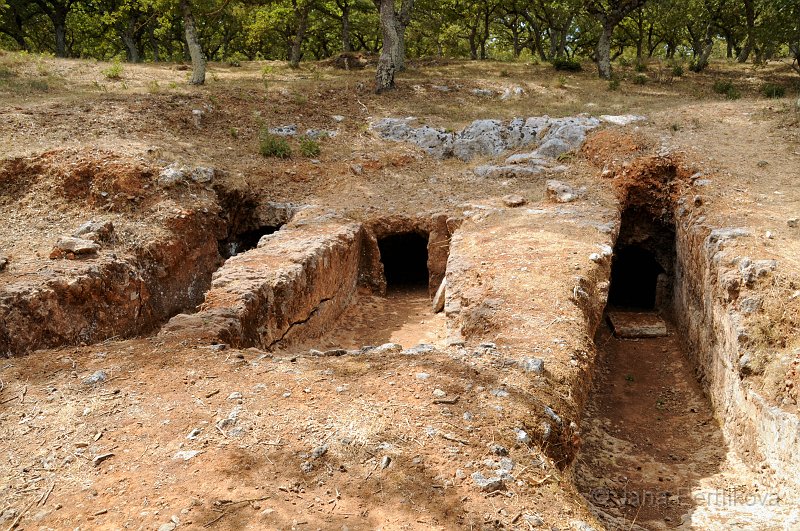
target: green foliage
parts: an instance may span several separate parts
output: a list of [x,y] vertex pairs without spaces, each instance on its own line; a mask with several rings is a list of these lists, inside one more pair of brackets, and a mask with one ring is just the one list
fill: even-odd
[[308,137],[304,137],[300,139],[300,150],[301,154],[305,157],[316,157],[320,155],[321,151],[320,145],[317,141],[312,138]]
[[646,85],[649,80],[648,76],[644,74],[638,74],[632,80],[633,84],[638,85]]
[[619,89],[621,84],[621,82],[619,78],[615,76],[614,76],[609,80],[608,85],[608,90],[611,91],[615,91]]
[[120,62],[115,62],[107,68],[102,70],[102,74],[109,80],[120,80],[124,71],[124,68]]
[[552,63],[554,67],[557,71],[564,71],[577,72],[582,70],[582,66],[580,62],[576,60],[572,59],[564,58],[557,58],[553,59]]
[[765,97],[770,98],[783,98],[786,92],[785,87],[781,85],[772,83],[765,83],[761,88],[761,92]]
[[259,135],[259,151],[262,156],[284,159],[291,157],[292,150],[288,142],[284,137],[270,133],[267,127],[265,126],[261,128]]
[[[449,0],[416,0],[406,38],[409,57],[446,57],[503,60],[528,63],[551,62],[557,71],[580,71],[582,59],[593,58],[600,33],[598,12],[609,13],[639,2],[558,0],[509,1]],[[288,60],[288,45],[301,28],[305,28],[301,49],[303,60],[321,60],[338,56],[346,47],[355,53],[376,54],[381,50],[381,34],[374,2],[365,0],[191,0],[202,47],[210,60],[236,67],[248,61]],[[52,53],[57,50],[52,8],[56,3],[67,10],[63,55],[107,61],[115,57],[125,57],[127,61],[183,61],[183,25],[179,0],[0,0],[0,48]],[[739,50],[748,40],[744,3],[716,0],[650,0],[621,18],[611,37],[617,65],[645,73],[644,59],[684,60],[701,54],[706,29],[712,27],[716,49],[711,58],[720,59],[724,54],[723,37]],[[800,4],[797,0],[754,0],[756,11],[754,46],[761,56],[784,60],[800,72]],[[350,39],[346,46],[342,41],[343,6],[349,10]],[[261,82],[273,81],[271,64],[261,71]],[[680,77],[687,66],[672,65],[673,77]],[[507,70],[499,70],[499,77],[507,77]],[[113,72],[106,78],[119,79]]]
[[712,89],[715,93],[725,95],[727,99],[731,100],[735,100],[741,98],[741,94],[732,81],[728,80],[718,80],[713,83]]

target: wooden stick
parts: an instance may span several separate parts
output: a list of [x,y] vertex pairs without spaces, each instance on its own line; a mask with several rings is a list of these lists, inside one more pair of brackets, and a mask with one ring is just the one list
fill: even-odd
[[458,396],[453,397],[455,398],[449,399],[439,399],[433,400],[433,404],[443,404],[452,405],[457,403],[460,397]]

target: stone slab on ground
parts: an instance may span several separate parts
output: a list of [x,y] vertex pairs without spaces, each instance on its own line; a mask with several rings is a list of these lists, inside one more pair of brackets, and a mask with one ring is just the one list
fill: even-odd
[[622,338],[645,338],[662,337],[667,335],[667,328],[665,322],[657,312],[644,312],[614,311],[607,314],[608,320],[615,335]]

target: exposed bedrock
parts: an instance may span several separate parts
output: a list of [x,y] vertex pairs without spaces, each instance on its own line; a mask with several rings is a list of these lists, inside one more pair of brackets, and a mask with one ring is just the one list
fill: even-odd
[[255,346],[267,349],[281,342],[290,342],[297,331],[302,329],[303,337],[313,337],[323,332],[351,301],[357,287],[364,231],[360,224],[344,221],[320,220],[291,225],[261,239],[257,248],[231,258],[215,273],[209,290],[199,312],[190,315],[182,314],[175,316],[161,331],[161,336],[173,336],[222,341],[238,347]]
[[749,230],[740,228],[710,230],[698,222],[695,215],[679,206],[678,212],[684,214],[677,219],[676,247],[677,255],[675,289],[675,318],[680,328],[685,331],[690,355],[694,356],[702,382],[706,388],[729,443],[745,461],[756,467],[765,468],[773,475],[773,488],[787,500],[796,499],[800,488],[800,420],[797,415],[765,397],[748,377],[751,369],[747,364],[756,355],[750,340],[756,333],[746,315],[753,312],[750,303],[768,292],[780,297],[779,291],[773,289],[776,264],[773,260],[752,260],[727,248],[738,238],[748,238]]
[[224,235],[224,226],[216,212],[185,212],[166,221],[170,234],[137,249],[133,255],[119,257],[106,253],[67,274],[47,270],[23,277],[4,286],[0,291],[0,354],[10,356],[23,354],[34,349],[95,342],[111,337],[124,337],[151,331],[172,315],[200,303],[210,282],[211,274],[220,264],[216,241]]

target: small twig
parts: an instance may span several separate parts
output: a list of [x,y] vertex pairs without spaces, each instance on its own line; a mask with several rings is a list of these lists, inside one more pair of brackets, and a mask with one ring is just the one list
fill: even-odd
[[203,524],[203,528],[204,527],[208,528],[221,519],[228,513],[227,507],[228,508],[245,503],[250,503],[267,500],[272,497],[268,495],[260,498],[246,499],[228,503],[224,504],[227,506],[226,509],[221,512],[219,516],[212,520]]
[[218,389],[204,395],[206,399],[208,399],[220,393],[220,390]]
[[379,462],[376,462],[375,467],[369,472],[365,478],[365,481],[369,479],[373,472],[377,470],[377,469],[380,464]]
[[469,445],[468,441],[463,440],[451,435],[441,433],[441,437],[449,441],[456,442],[457,442],[464,445]]
[[457,403],[460,397],[458,396],[453,397],[455,398],[445,399],[439,399],[433,400],[433,404],[443,404],[452,405]]
[[17,527],[22,518],[34,504],[36,500],[34,500],[21,512],[15,518],[7,529],[7,531],[11,531]]
[[53,482],[47,491],[42,495],[37,503],[38,506],[43,506],[46,502],[52,492],[53,492],[55,484],[55,480]]

